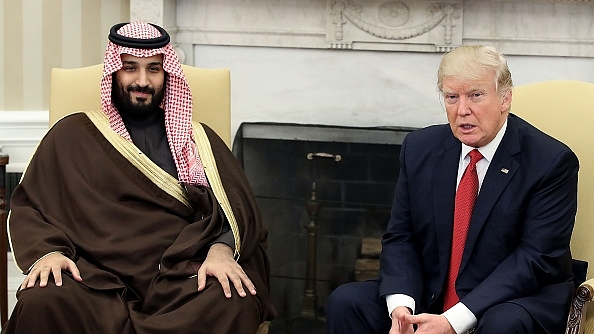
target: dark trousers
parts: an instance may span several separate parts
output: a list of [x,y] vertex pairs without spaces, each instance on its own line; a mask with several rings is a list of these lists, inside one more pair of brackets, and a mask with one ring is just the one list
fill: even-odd
[[[379,281],[371,281],[348,283],[337,288],[329,297],[327,301],[326,311],[327,329],[329,334],[388,334],[391,322],[385,301],[379,297]],[[535,334],[540,332],[529,314],[521,306],[511,303],[504,303],[489,309],[479,320],[474,334],[499,334],[503,333],[510,334]]]

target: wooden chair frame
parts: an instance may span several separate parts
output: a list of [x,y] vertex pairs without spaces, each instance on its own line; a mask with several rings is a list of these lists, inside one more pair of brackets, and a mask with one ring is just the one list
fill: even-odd
[[6,166],[9,161],[8,154],[0,152],[0,224],[2,225],[1,229],[0,246],[0,251],[2,254],[0,257],[0,319],[2,326],[5,324],[8,319],[8,308],[7,259],[8,240],[7,239],[7,212],[8,208],[6,208]]

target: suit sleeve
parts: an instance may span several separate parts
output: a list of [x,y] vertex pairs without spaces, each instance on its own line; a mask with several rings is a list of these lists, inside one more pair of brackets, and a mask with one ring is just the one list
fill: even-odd
[[380,276],[381,280],[379,293],[381,297],[392,294],[403,294],[411,297],[417,301],[420,299],[423,287],[422,271],[418,253],[415,246],[408,189],[407,154],[407,138],[404,139],[400,155],[400,171],[391,212],[391,218],[382,240],[382,251],[380,259]]

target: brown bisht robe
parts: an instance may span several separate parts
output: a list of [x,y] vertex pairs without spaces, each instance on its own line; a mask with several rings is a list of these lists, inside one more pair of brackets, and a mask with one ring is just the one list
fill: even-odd
[[233,298],[225,299],[220,283],[213,277],[208,277],[206,290],[198,292],[195,266],[204,259],[209,245],[222,231],[223,212],[210,188],[178,184],[177,180],[154,164],[130,143],[119,137],[110,143],[85,113],[77,113],[61,120],[47,134],[38,147],[19,185],[12,195],[9,228],[11,246],[18,265],[24,273],[41,257],[51,252],[61,252],[76,263],[83,279],[80,284],[64,274],[64,286],[56,287],[51,278],[46,288],[33,287],[17,293],[18,302],[5,331],[10,332],[87,333],[254,333],[260,323],[276,315],[269,298],[269,262],[266,253],[267,230],[263,226],[254,196],[241,167],[226,145],[212,130],[205,126],[222,182],[236,219],[241,243],[239,263],[255,285],[258,293],[254,296],[239,297],[231,284]]

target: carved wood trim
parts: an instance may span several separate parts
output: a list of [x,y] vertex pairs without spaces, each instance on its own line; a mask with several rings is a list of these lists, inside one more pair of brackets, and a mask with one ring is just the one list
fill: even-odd
[[0,229],[0,273],[0,325],[3,326],[8,319],[8,304],[7,259],[6,255],[8,246],[7,235],[7,227],[6,223],[7,219],[6,196],[6,166],[10,160],[7,154],[0,152],[0,223],[2,226]]
[[583,284],[577,289],[571,305],[570,312],[568,318],[568,322],[566,330],[566,334],[579,334],[583,333],[582,322],[586,314],[587,307],[587,303],[593,300],[594,291],[591,285],[587,284]]

